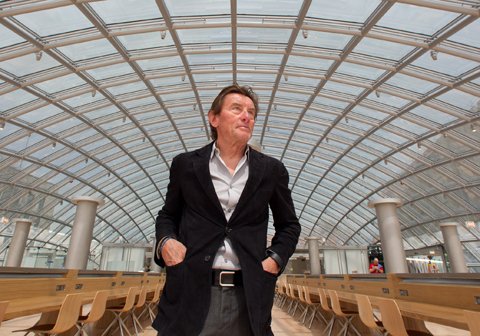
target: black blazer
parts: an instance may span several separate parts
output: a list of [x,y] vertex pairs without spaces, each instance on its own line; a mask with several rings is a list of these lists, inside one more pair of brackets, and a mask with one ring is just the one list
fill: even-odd
[[[186,257],[182,263],[166,268],[167,279],[159,304],[159,311],[153,325],[163,336],[194,336],[199,334],[207,315],[210,298],[212,267],[215,254],[226,236],[229,237],[237,254],[242,268],[244,288],[251,325],[255,336],[273,335],[270,326],[276,276],[264,271],[261,263],[266,257],[266,242],[269,212],[269,206],[272,212],[275,234],[269,248],[279,255],[285,264],[294,252],[300,232],[300,226],[296,216],[288,184],[288,172],[279,160],[269,157],[250,148],[248,163],[249,167],[249,177],[231,218],[227,221],[216,194],[209,172],[209,161],[212,149],[212,143],[195,151],[181,154],[173,159],[170,171],[170,178],[165,203],[156,220],[156,234],[157,244],[164,236],[174,236],[187,247]],[[164,261],[155,255],[155,261],[161,266],[165,266]]]

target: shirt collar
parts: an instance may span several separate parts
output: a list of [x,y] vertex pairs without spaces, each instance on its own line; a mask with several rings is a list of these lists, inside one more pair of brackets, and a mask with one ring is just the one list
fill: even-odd
[[[216,140],[213,144],[211,153],[210,158],[211,161],[215,155],[220,155],[220,151],[216,145]],[[247,159],[248,159],[250,151],[250,146],[247,144],[244,155],[245,155]]]

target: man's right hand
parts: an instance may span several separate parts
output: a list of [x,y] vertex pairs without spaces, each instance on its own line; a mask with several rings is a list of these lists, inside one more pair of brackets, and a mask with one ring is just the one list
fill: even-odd
[[174,239],[168,239],[168,240],[163,247],[161,253],[166,266],[173,266],[180,263],[184,260],[186,252],[186,247],[180,242]]

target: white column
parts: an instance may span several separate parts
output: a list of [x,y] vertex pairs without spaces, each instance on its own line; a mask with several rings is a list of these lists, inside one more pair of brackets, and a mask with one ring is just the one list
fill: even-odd
[[308,244],[309,250],[310,272],[310,274],[315,276],[319,276],[321,272],[320,264],[319,249],[319,243],[318,245],[319,238],[317,237],[307,237],[306,239]]
[[70,269],[86,269],[88,261],[88,257],[91,243],[93,236],[93,228],[95,220],[97,207],[103,205],[104,201],[100,199],[91,197],[76,197],[71,200],[72,202],[77,205],[76,213],[74,221],[68,250],[65,263],[65,268]]
[[21,265],[26,245],[32,221],[27,219],[19,218],[14,218],[15,226],[14,233],[11,240],[7,255],[6,260],[5,266],[12,267],[21,267]]
[[406,256],[403,244],[403,241],[400,229],[400,225],[397,214],[396,208],[401,206],[402,204],[401,200],[394,198],[385,198],[369,202],[368,206],[371,208],[375,207],[380,234],[381,244],[384,257],[385,268],[390,273],[408,273],[408,267],[406,261]]
[[440,224],[441,231],[444,239],[444,243],[450,264],[450,268],[451,272],[456,273],[468,273],[468,269],[466,263],[462,245],[459,239],[457,227],[458,224],[454,222],[444,223]]

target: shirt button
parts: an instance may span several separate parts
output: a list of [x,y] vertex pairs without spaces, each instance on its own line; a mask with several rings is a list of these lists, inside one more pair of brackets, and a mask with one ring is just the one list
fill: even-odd
[[204,257],[204,261],[207,262],[210,260],[211,257],[212,256],[208,255]]

